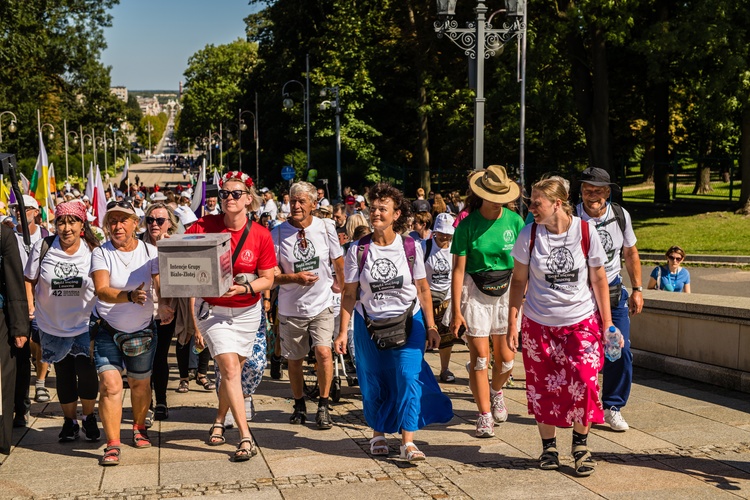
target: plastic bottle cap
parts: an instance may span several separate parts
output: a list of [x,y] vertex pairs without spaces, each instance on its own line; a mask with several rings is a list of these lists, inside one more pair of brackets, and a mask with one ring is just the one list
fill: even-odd
[[610,326],[609,328],[609,332],[613,332],[614,333],[616,331],[616,327],[614,326]]

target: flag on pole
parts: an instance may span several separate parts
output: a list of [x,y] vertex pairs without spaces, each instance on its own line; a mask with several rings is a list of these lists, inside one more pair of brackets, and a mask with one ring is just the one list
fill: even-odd
[[129,169],[129,161],[126,157],[126,162],[121,176],[120,183],[121,185],[123,181],[126,181],[128,186],[128,191],[129,189],[128,173]]
[[103,220],[106,209],[107,202],[105,197],[105,193],[102,179],[98,166],[96,170],[96,175],[92,191],[91,202],[93,214],[96,218],[94,224],[100,227],[103,227]]
[[48,206],[50,214],[54,213],[56,202],[57,193],[54,166],[53,164],[50,164],[49,169],[49,201]]
[[4,179],[2,174],[0,174],[0,200],[5,206],[5,210],[7,210],[11,202],[11,192],[8,186],[6,186]]
[[93,200],[93,197],[95,185],[95,176],[93,172],[93,163],[90,163],[90,167],[89,172],[87,176],[87,180],[85,192],[84,194],[90,199],[88,200]]
[[49,182],[49,172],[48,159],[42,136],[41,128],[39,128],[39,153],[36,165],[29,188],[29,195],[36,199],[39,205],[42,215],[43,220],[49,220],[48,216],[50,191]]
[[30,192],[30,181],[27,179],[23,173],[19,173],[20,177],[21,186],[22,194],[29,194]]
[[213,184],[217,186],[218,186],[220,181],[220,177],[217,171],[215,170],[214,169],[213,180]]
[[204,208],[206,201],[206,176],[205,165],[202,165],[199,177],[195,185],[191,205],[191,209],[199,219],[204,216]]

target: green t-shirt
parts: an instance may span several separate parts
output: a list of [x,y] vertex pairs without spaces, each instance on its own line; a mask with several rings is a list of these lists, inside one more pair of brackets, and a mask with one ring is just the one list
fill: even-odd
[[513,268],[513,259],[510,254],[519,233],[524,226],[524,221],[518,214],[509,209],[504,208],[501,217],[495,220],[488,220],[483,217],[479,210],[474,211],[461,221],[457,227],[453,239],[451,249],[452,254],[467,257],[466,268],[466,273],[494,270],[505,270]]

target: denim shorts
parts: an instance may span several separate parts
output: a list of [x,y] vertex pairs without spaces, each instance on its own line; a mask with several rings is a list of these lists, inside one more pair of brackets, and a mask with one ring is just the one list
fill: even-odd
[[146,379],[151,376],[156,350],[157,343],[155,337],[152,342],[149,350],[137,356],[132,357],[124,355],[115,343],[112,335],[103,329],[97,333],[94,345],[94,360],[97,371],[100,375],[103,371],[114,370],[121,371],[127,369],[127,377],[135,379]]

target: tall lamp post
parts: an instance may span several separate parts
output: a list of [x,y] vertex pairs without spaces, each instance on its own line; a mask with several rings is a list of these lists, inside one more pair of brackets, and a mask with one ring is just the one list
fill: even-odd
[[0,143],[2,143],[2,116],[8,114],[12,117],[10,122],[8,126],[8,131],[11,133],[15,133],[17,130],[17,124],[16,126],[17,119],[16,115],[10,111],[3,111],[0,115]]
[[51,142],[54,138],[54,133],[55,133],[53,124],[45,123],[41,125],[41,130],[43,131],[45,127],[49,127],[51,130],[48,135],[48,138]]
[[[496,11],[486,20],[487,9],[484,0],[477,0],[475,10],[476,20],[468,23],[466,28],[458,28],[458,22],[453,19],[457,0],[437,0],[438,14],[442,18],[434,23],[434,29],[439,39],[446,36],[455,44],[471,59],[476,61],[475,71],[476,83],[474,139],[474,170],[484,170],[484,111],[485,107],[484,84],[484,64],[486,59],[502,51],[504,45],[515,37],[525,38],[526,30],[526,0],[505,0],[505,9]],[[504,11],[508,17],[508,22],[504,22],[502,28],[493,28],[491,22],[494,15]]]
[[335,125],[336,129],[335,133],[336,145],[337,183],[337,196],[339,200],[342,200],[342,186],[341,163],[341,151],[340,128],[340,117],[341,111],[338,86],[322,88],[319,95],[322,97],[326,97],[329,92],[332,95],[333,99],[324,101],[320,104],[320,109],[324,110],[331,107],[335,110]]
[[[220,160],[219,165],[219,172],[221,173],[223,169],[222,156],[223,150],[222,141],[222,137],[220,133],[213,132],[210,136],[211,141],[211,145],[219,144],[220,151],[219,156]],[[220,129],[221,131],[221,124]]]
[[[258,129],[257,114],[250,111],[249,110],[243,111],[239,108],[239,135],[240,155],[239,166],[241,171],[242,169],[241,140],[241,135],[243,131],[247,130],[247,125],[243,119],[243,115],[248,114],[253,117],[253,135],[255,144],[256,158],[256,182],[258,182],[259,176],[259,146]],[[257,111],[257,92],[256,94],[256,113]]]
[[81,156],[82,174],[82,179],[86,179],[85,168],[85,150],[84,145],[86,137],[90,138],[88,144],[91,145],[92,136],[84,133],[81,125],[79,131],[80,133]]
[[69,138],[72,134],[73,138],[73,146],[76,146],[78,144],[79,138],[78,134],[74,131],[67,131],[67,122],[68,121],[64,120],[64,130],[65,134],[64,141],[65,152],[66,164],[66,182],[68,182],[69,178],[68,152]]
[[[309,100],[309,53],[306,57],[306,86],[297,80],[288,80],[282,87],[283,104],[284,108],[289,109],[294,106],[294,101],[285,90],[288,84],[293,83],[300,85],[303,93],[304,115],[304,122],[306,126],[307,144],[307,170],[310,171],[310,123]],[[257,111],[257,99],[256,101],[256,113]]]
[[146,127],[148,134],[148,142],[149,146],[147,158],[151,156],[151,133],[153,129],[153,124],[152,126],[151,122],[147,122],[147,126]]

